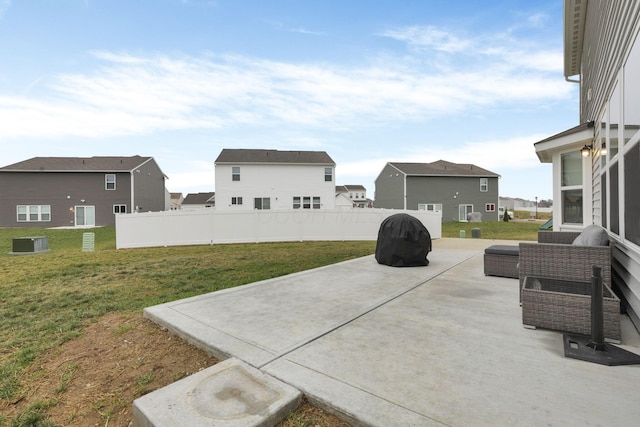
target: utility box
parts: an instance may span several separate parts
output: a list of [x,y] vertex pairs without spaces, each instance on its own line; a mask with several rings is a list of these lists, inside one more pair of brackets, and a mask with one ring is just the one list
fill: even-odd
[[83,237],[82,250],[84,252],[92,252],[94,251],[95,243],[95,233],[91,232],[87,232],[89,233],[83,233]]
[[25,237],[13,238],[13,243],[11,255],[33,254],[49,252],[48,243],[48,238],[43,236],[36,237]]
[[471,230],[472,238],[481,238],[481,229],[479,228],[472,228]]

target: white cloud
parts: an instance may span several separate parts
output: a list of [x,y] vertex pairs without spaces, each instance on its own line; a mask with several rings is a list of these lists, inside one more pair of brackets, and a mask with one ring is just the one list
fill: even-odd
[[481,49],[476,41],[432,27],[389,31],[385,34],[414,45],[433,47],[460,64],[450,68],[433,69],[422,58],[422,53],[403,58],[384,58],[372,65],[350,68],[332,64],[287,63],[251,57],[206,55],[200,57],[132,54],[106,51],[92,52],[100,66],[85,72],[53,76],[39,83],[40,92],[47,88],[47,97],[35,98],[28,91],[21,97],[0,97],[0,140],[21,137],[61,137],[65,136],[98,137],[151,134],[158,131],[189,129],[215,129],[235,127],[292,125],[312,129],[355,129],[393,122],[420,122],[450,114],[480,110],[488,105],[500,108],[567,99],[573,88],[553,74],[562,64],[561,53],[532,46],[517,50],[511,42],[483,44]]
[[431,26],[421,27],[423,26],[410,26],[386,31],[381,35],[403,41],[415,48],[424,49],[430,49],[450,53],[462,52],[473,47],[473,43],[471,40],[462,38],[450,32]]

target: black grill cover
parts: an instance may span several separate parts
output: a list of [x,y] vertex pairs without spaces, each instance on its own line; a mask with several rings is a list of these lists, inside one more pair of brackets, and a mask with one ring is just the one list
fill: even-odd
[[382,223],[379,230],[375,256],[378,263],[396,267],[420,266],[424,266],[428,265],[427,255],[431,250],[431,239],[430,234],[421,221],[410,215],[406,214],[395,214],[385,219]]

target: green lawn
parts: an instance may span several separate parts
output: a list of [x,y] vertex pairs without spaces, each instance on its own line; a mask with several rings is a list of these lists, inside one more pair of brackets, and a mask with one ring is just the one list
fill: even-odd
[[464,230],[467,239],[472,237],[472,229],[476,228],[480,229],[481,238],[486,239],[525,240],[536,241],[538,229],[542,223],[533,221],[510,221],[508,222],[498,221],[492,222],[467,223],[451,222],[443,223],[442,230],[442,237],[450,237],[455,238],[460,237],[460,231]]

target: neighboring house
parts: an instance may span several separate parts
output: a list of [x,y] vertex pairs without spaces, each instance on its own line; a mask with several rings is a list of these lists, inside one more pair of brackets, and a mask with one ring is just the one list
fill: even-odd
[[567,81],[579,83],[580,90],[579,125],[534,144],[540,162],[553,164],[553,230],[581,230],[585,225],[596,224],[606,227],[614,244],[613,282],[616,289],[623,299],[636,328],[640,328],[640,81],[640,1],[603,2],[572,0],[564,0],[564,73]]
[[367,198],[366,193],[366,188],[361,185],[343,185],[339,186],[336,186],[336,195],[340,194],[344,194],[348,199],[352,201],[353,207],[365,208],[366,207],[372,207],[371,200]]
[[165,210],[166,198],[165,182],[167,178],[152,157],[132,156],[134,157],[37,157],[0,168],[0,226],[15,227],[94,226],[115,225],[114,214]]
[[288,209],[335,209],[335,163],[325,151],[287,151],[252,149],[223,149],[215,162],[216,210]]
[[188,193],[184,199],[182,203],[182,209],[195,209],[210,208],[215,206],[215,192],[201,192],[197,193]]
[[442,213],[442,221],[467,221],[470,213],[481,212],[483,221],[498,221],[498,183],[499,175],[471,164],[458,164],[440,160],[432,163],[387,163],[375,181],[375,196],[374,207],[379,208],[438,211]]
[[352,200],[344,193],[337,193],[335,199],[335,205],[336,209],[352,209],[354,208],[354,204]]
[[183,194],[181,193],[172,192],[171,194],[170,192],[170,209],[173,210],[177,210],[181,209],[181,205],[184,199]]

